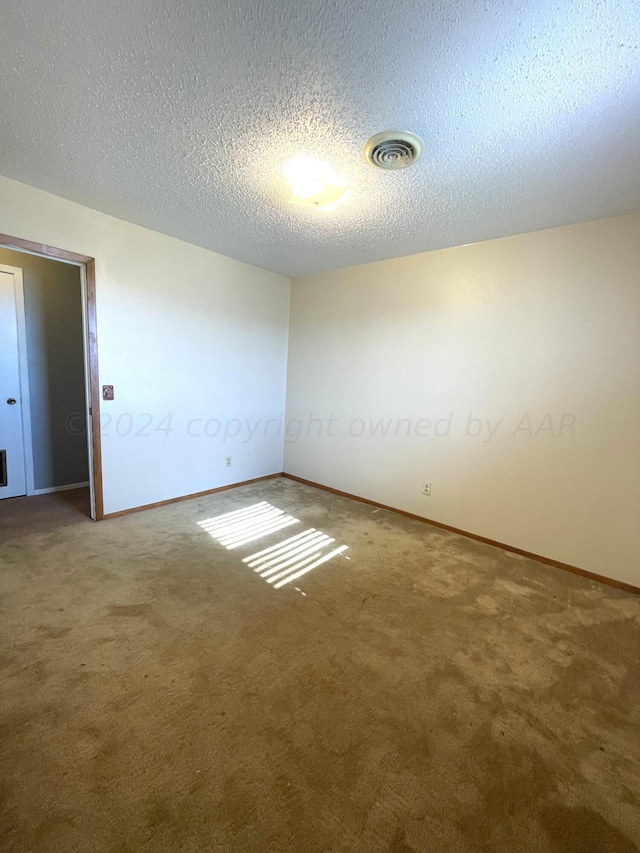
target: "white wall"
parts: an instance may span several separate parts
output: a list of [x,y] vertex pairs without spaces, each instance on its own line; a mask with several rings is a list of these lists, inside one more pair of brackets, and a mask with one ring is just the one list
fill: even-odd
[[[115,402],[102,402],[104,501],[108,513],[282,471],[282,443],[274,425],[264,428],[265,419],[280,419],[284,409],[290,280],[117,219],[5,178],[0,178],[0,232],[88,255],[96,258],[98,336],[101,384],[115,385]],[[218,436],[199,435],[208,419],[221,420],[223,427]],[[224,423],[239,418],[243,431],[224,442]],[[223,466],[226,455],[232,456],[232,468]],[[171,433],[162,431],[171,415]],[[247,420],[254,434],[248,441]],[[238,427],[234,421],[227,432],[234,433]]]
[[[284,471],[635,585],[640,585],[640,216],[625,216],[335,271],[294,280],[292,290],[287,402],[288,436]],[[387,438],[372,437],[370,421],[393,421]],[[478,437],[465,434],[469,413],[485,422]],[[406,422],[393,437],[399,418],[411,419],[412,437],[405,438]],[[516,428],[528,413],[534,435]],[[421,496],[422,483],[432,482],[432,497]],[[324,422],[308,428],[311,414]],[[497,429],[489,441],[488,421]]]

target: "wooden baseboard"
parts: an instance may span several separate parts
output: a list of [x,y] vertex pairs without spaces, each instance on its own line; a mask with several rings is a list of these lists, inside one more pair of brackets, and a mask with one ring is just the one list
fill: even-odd
[[145,505],[105,514],[102,519],[108,520],[147,510],[211,495],[228,490],[237,488],[248,485],[283,476],[282,472],[277,472],[272,474],[211,489]]
[[328,492],[405,516],[466,537],[528,558],[536,561],[604,584],[640,596],[640,587],[636,586],[583,569],[512,546],[439,522],[387,505],[296,476],[287,472],[283,472],[282,476],[305,485],[321,489]]
[[466,537],[525,557],[536,561],[636,595],[640,595],[639,587],[543,556],[421,516],[353,494],[332,488],[323,484],[305,479],[286,472],[277,472],[272,474],[191,494],[111,513],[104,515],[105,520],[114,519],[142,511],[211,495],[228,490],[280,477],[284,477],[302,484],[395,513]]
[[54,493],[64,491],[74,490],[89,487],[90,485],[89,481],[83,482],[39,489],[35,489],[34,494],[35,496]]

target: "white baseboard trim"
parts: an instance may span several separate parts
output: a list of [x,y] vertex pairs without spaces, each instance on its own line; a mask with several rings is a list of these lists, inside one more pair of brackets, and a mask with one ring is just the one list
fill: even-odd
[[36,496],[45,494],[76,489],[88,487],[90,485],[88,481],[84,482],[64,485],[60,486],[52,487],[41,489],[36,489],[34,493]]

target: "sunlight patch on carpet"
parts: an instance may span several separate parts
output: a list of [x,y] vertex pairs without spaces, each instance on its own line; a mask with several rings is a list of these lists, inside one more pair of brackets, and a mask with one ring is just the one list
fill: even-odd
[[231,550],[276,532],[299,522],[299,520],[264,501],[244,509],[228,513],[198,522],[201,527],[213,538],[229,550]]
[[312,527],[300,534],[291,537],[283,542],[243,559],[244,562],[269,583],[277,589],[298,578],[347,550],[348,546],[342,545],[327,552],[327,548],[335,543],[335,539]]
[[[314,528],[310,528],[302,532],[243,559],[244,563],[277,589],[302,576],[346,551],[347,545],[334,546],[336,539]],[[229,551],[275,533],[299,522],[299,520],[266,502],[262,501],[249,507],[220,515],[198,522],[199,526]]]

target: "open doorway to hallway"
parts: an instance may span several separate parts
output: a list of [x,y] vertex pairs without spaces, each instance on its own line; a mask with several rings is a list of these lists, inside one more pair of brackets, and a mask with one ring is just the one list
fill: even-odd
[[[70,500],[88,515],[92,514],[90,491],[91,451],[87,433],[88,390],[84,325],[82,266],[22,252],[0,246],[0,429],[0,499],[27,497],[68,491]],[[26,511],[32,504],[20,501]],[[3,500],[0,511],[9,509]]]

